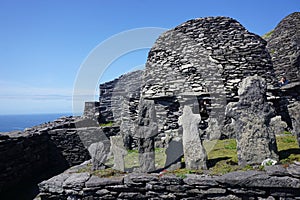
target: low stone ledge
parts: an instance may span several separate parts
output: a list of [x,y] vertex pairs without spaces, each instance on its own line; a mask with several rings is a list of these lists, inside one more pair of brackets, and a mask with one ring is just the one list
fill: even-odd
[[[243,171],[233,172],[220,176],[201,175],[187,174],[185,178],[181,178],[174,175],[168,174],[161,175],[155,174],[144,174],[140,173],[128,174],[120,177],[104,178],[100,178],[87,172],[75,174],[66,172],[50,179],[39,184],[40,192],[39,196],[41,200],[48,199],[66,199],[70,198],[77,199],[87,199],[91,198],[108,199],[195,199],[199,198],[208,199],[243,199],[253,197],[260,199],[287,197],[293,199],[300,198],[300,179],[293,176],[289,173],[287,169],[279,165],[266,167],[266,171]],[[290,168],[297,172],[300,168],[298,164],[291,164]]]
[[99,187],[113,185],[119,185],[123,184],[123,177],[117,178],[100,178],[97,176],[93,176],[95,175],[91,176],[89,180],[85,183],[85,186],[88,188]]
[[217,182],[218,178],[205,175],[199,175],[189,174],[186,176],[188,177],[183,180],[185,184],[191,185],[194,186],[216,186],[220,183]]

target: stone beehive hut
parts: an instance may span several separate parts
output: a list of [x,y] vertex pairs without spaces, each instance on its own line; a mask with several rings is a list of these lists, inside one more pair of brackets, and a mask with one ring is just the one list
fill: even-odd
[[267,48],[269,51],[272,58],[274,69],[278,80],[281,76],[285,76],[292,82],[300,81],[300,28],[299,30],[300,24],[300,12],[296,12],[289,15],[282,20],[276,27],[272,32],[271,36],[267,39],[268,43]]
[[[258,75],[266,79],[268,86],[268,100],[273,102],[276,109],[276,114],[281,115],[282,119],[288,123],[289,127],[293,127],[292,120],[298,118],[289,114],[288,109],[293,108],[294,102],[299,101],[299,83],[298,79],[299,69],[299,58],[298,23],[299,13],[295,13],[282,20],[268,40],[269,44],[259,36],[249,32],[238,22],[232,18],[222,17],[209,17],[190,20],[166,32],[159,37],[150,51],[148,57],[145,70],[128,73],[112,81],[100,85],[100,122],[114,121],[115,125],[120,126],[123,134],[131,135],[135,130],[135,125],[138,115],[138,105],[140,100],[149,99],[154,101],[157,115],[159,135],[157,140],[168,135],[180,134],[178,123],[178,118],[182,113],[182,106],[187,103],[194,105],[194,113],[199,112],[202,119],[200,128],[206,131],[208,138],[218,138],[220,134],[225,118],[224,114],[226,105],[230,102],[238,101],[237,91],[242,79],[249,76]],[[282,73],[282,68],[288,69],[288,78],[292,83],[281,88],[273,87]],[[271,54],[275,68],[274,70],[270,54]],[[285,61],[293,59],[292,64]],[[279,58],[278,51],[282,51]],[[222,132],[226,134],[226,128]]]
[[[188,21],[161,35],[155,43],[149,53],[144,75],[141,98],[146,99],[152,99],[155,101],[159,123],[159,130],[162,136],[167,133],[172,134],[176,134],[178,129],[178,118],[181,114],[182,105],[191,99],[195,99],[191,104],[197,104],[196,108],[202,115],[202,119],[206,120],[203,126],[217,129],[223,122],[225,105],[229,102],[238,100],[237,92],[239,83],[247,76],[258,75],[266,78],[268,84],[274,83],[274,74],[270,56],[266,48],[266,42],[258,36],[247,31],[242,25],[232,18],[222,17],[208,17]],[[206,112],[206,116],[202,112],[205,106]]]
[[[271,55],[274,68],[277,80],[279,80],[282,76],[286,76],[290,83],[280,88],[273,91],[274,96],[278,96],[281,98],[276,98],[272,100],[277,112],[288,125],[289,129],[290,129],[296,134],[300,134],[299,129],[297,132],[297,127],[299,123],[299,113],[300,91],[300,12],[296,12],[289,15],[282,20],[271,33],[270,37],[266,38],[267,42],[268,40],[267,48]],[[294,111],[299,110],[296,112]]]

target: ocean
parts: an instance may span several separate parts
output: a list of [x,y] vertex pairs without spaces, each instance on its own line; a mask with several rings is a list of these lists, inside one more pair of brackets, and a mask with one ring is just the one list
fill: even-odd
[[65,116],[70,116],[73,114],[69,113],[58,113],[54,114],[34,114],[14,115],[0,115],[0,132],[8,132],[18,130],[23,130],[27,128],[41,124],[52,121],[60,117]]

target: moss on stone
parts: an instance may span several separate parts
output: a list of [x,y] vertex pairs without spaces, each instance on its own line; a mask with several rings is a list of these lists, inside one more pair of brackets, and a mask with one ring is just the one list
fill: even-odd
[[270,38],[272,35],[274,31],[275,30],[272,30],[270,31],[264,35],[261,37],[266,40]]

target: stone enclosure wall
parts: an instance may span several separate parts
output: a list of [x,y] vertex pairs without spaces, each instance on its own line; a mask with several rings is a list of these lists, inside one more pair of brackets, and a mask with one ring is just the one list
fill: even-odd
[[1,171],[0,176],[0,197],[8,195],[6,191],[13,193],[9,190],[13,190],[19,187],[23,188],[24,186],[37,183],[61,172],[72,166],[77,165],[91,158],[88,149],[89,145],[96,142],[104,140],[115,134],[119,131],[119,127],[99,127],[99,125],[93,121],[81,118],[71,117],[63,117],[53,122],[30,128],[29,128],[22,132],[18,131],[19,132],[0,133],[0,167]]
[[72,169],[68,172],[61,174],[39,184],[41,192],[38,198],[42,200],[55,199],[71,199],[76,200],[99,199],[197,199],[226,199],[231,200],[254,199],[299,199],[300,195],[300,165],[294,164],[285,168],[281,166],[271,166],[266,168],[266,171],[258,171],[234,172],[221,176],[197,175],[186,175],[183,177],[178,177],[174,175],[162,174],[129,174],[121,177],[107,178],[100,178],[87,172],[83,173],[75,173],[78,169]]

